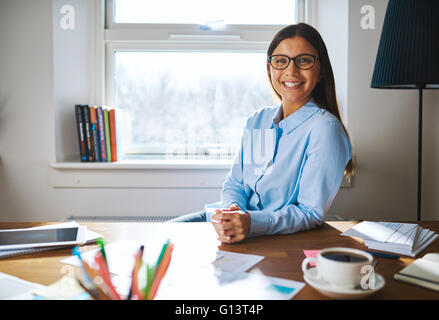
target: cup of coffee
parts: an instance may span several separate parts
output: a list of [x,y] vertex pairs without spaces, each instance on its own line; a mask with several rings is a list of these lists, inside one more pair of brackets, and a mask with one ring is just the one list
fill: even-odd
[[[365,275],[364,266],[372,264],[373,260],[372,255],[364,251],[350,248],[337,247],[322,249],[316,257],[309,257],[303,260],[302,265],[302,270],[307,278],[316,281],[322,279],[331,284],[342,288],[353,289],[359,287],[362,279]],[[309,273],[308,264],[313,262],[316,266],[316,273]]]

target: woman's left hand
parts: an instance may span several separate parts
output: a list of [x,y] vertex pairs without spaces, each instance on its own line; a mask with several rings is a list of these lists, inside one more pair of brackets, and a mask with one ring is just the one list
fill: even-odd
[[232,243],[241,241],[245,239],[250,230],[250,224],[251,220],[249,214],[241,210],[238,205],[234,204],[228,209],[215,210],[215,214],[212,215],[212,223],[218,235],[218,240],[224,243]]

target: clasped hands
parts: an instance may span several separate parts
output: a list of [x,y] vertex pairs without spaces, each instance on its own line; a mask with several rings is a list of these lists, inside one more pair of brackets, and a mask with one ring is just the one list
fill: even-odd
[[249,214],[241,210],[238,205],[234,204],[228,208],[230,209],[216,209],[214,214],[211,216],[212,223],[218,235],[218,240],[224,243],[232,243],[241,241],[245,239],[250,230],[250,224],[251,220]]

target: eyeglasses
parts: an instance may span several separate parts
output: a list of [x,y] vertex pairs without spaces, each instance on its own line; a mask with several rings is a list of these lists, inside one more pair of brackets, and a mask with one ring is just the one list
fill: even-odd
[[286,69],[289,65],[291,60],[293,60],[296,67],[300,69],[305,70],[312,68],[314,66],[315,62],[318,58],[317,56],[309,54],[302,54],[295,57],[289,57],[285,55],[273,55],[268,57],[268,62],[274,69],[281,70]]

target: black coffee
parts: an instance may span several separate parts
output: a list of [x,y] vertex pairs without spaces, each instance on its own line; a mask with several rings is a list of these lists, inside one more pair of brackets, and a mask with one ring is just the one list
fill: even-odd
[[328,259],[336,261],[345,262],[367,262],[368,260],[367,258],[361,255],[351,253],[343,252],[329,252],[322,254],[322,256]]

